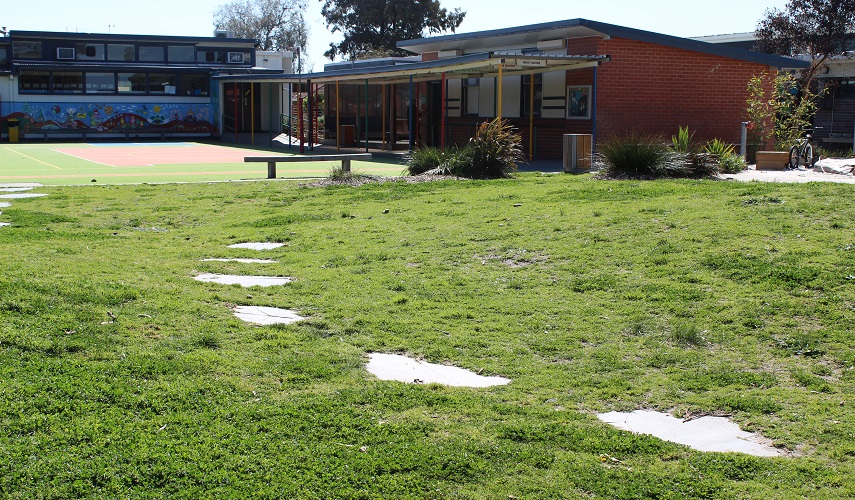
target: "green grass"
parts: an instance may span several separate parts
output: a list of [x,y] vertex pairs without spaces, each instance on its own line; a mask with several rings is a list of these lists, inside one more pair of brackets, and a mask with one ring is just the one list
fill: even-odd
[[[290,182],[50,187],[45,198],[17,200],[0,217],[14,226],[0,228],[3,269],[0,275],[0,496],[8,498],[150,497],[209,498],[839,498],[855,496],[855,345],[852,340],[855,299],[855,214],[849,186],[837,184],[749,184],[703,181],[597,181],[588,177],[523,174],[508,180],[306,188]],[[690,412],[726,412],[746,430],[759,432],[796,457],[767,459],[729,453],[703,453],[647,436],[631,435],[599,422],[595,412],[640,408]],[[403,353],[513,379],[507,387],[472,389],[378,381],[363,369],[369,352]],[[229,309],[237,304],[293,308],[310,320],[290,326],[257,327],[234,318]],[[284,287],[249,289],[196,282],[191,277],[202,272],[294,276],[297,281]],[[227,249],[230,243],[277,240],[288,245],[269,252]],[[204,257],[260,257],[277,259],[279,264],[258,266],[227,262],[199,262]]]

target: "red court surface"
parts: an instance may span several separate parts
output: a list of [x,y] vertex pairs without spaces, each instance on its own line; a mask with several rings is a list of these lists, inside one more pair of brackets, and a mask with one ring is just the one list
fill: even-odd
[[54,151],[74,157],[100,164],[116,167],[127,167],[148,166],[172,164],[206,164],[229,163],[243,163],[246,156],[265,156],[273,154],[253,150],[191,143],[155,145],[144,144],[123,146],[101,146],[95,145],[91,147],[55,148]]

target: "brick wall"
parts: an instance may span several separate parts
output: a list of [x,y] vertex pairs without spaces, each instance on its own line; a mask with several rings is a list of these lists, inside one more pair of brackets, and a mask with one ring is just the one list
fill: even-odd
[[[680,126],[688,126],[698,140],[717,138],[736,144],[740,139],[740,123],[745,120],[746,85],[753,75],[776,70],[759,64],[637,41],[615,38],[604,40],[594,37],[568,41],[568,53],[578,55],[607,54],[611,59],[599,67],[597,74],[597,134],[600,139],[632,129],[660,133],[668,137],[676,133]],[[569,72],[568,84],[586,84],[593,79],[593,75],[587,77],[580,72]]]

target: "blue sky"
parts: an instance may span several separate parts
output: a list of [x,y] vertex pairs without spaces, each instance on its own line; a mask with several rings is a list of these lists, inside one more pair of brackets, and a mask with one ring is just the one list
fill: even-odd
[[[767,8],[784,9],[786,0],[719,0],[715,2],[703,2],[688,0],[659,0],[644,2],[637,0],[522,0],[441,0],[441,5],[447,9],[460,8],[468,14],[457,32],[468,32],[577,18],[582,18],[678,36],[692,36],[722,34],[752,31]],[[31,3],[23,0],[6,0],[0,14],[0,25],[10,29],[44,31],[68,31],[157,35],[210,36],[213,30],[213,13],[217,6],[230,2],[222,0],[194,0],[190,1],[152,0],[125,2],[46,0]],[[307,57],[310,69],[321,70],[326,60],[322,55],[330,43],[338,40],[325,27],[320,14],[322,1],[308,0],[307,17],[311,32]]]

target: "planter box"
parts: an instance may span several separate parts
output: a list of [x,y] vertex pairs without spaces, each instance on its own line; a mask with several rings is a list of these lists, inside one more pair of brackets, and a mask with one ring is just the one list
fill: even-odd
[[783,170],[788,167],[789,157],[789,153],[777,151],[756,151],[756,170]]

